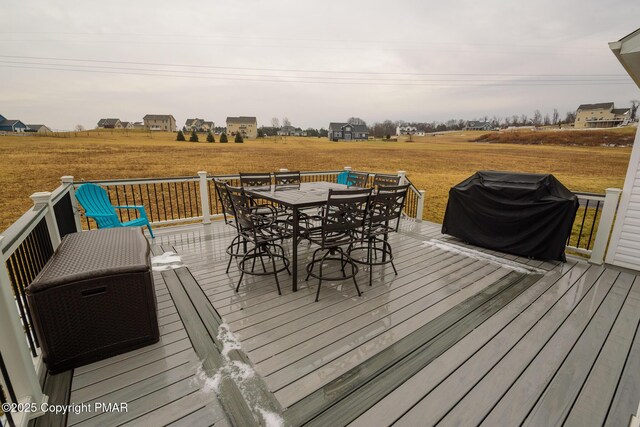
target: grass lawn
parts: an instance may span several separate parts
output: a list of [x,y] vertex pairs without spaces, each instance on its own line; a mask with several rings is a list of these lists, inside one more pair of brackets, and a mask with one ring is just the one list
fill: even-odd
[[[331,142],[324,138],[297,138],[256,140],[238,144],[176,142],[173,133],[89,131],[62,138],[30,136],[0,136],[0,178],[3,184],[0,188],[0,230],[4,230],[32,205],[28,195],[38,191],[50,191],[57,187],[61,176],[72,175],[78,180],[195,175],[201,169],[213,174],[234,173],[241,171],[272,171],[281,168],[305,170],[340,169],[349,165],[355,170],[390,172],[406,170],[409,178],[418,188],[426,190],[425,219],[441,223],[446,204],[449,188],[479,170],[489,169],[543,173],[552,173],[573,191],[603,192],[607,187],[622,187],[631,149],[623,147],[494,144],[469,142],[487,132],[460,132],[414,138],[413,142],[403,141]],[[205,141],[205,135],[200,135],[200,140]]]

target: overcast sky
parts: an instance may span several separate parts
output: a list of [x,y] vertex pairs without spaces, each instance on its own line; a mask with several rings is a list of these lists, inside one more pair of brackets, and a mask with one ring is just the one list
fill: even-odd
[[270,125],[272,117],[288,117],[294,126],[319,128],[355,115],[370,123],[384,120],[429,121],[456,118],[466,119],[527,113],[576,110],[577,104],[614,101],[618,107],[627,107],[630,99],[640,99],[640,93],[610,51],[607,45],[639,27],[640,1],[634,0],[607,2],[565,0],[509,1],[349,1],[253,0],[182,1],[2,0],[0,36],[0,113],[7,118],[68,130],[79,124],[92,129],[101,117],[115,117],[128,121],[140,121],[145,114],[173,114],[180,126],[186,118],[199,117],[222,124],[227,116],[244,115],[257,116],[259,125]]

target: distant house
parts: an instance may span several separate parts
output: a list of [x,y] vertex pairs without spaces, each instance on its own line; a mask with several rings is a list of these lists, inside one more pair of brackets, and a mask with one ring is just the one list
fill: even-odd
[[121,122],[119,119],[115,118],[107,118],[105,119],[100,119],[97,124],[98,129],[99,128],[110,129],[114,129],[121,128]]
[[333,141],[342,140],[364,140],[368,139],[369,133],[368,129],[366,125],[346,123],[333,122],[329,124],[328,133],[328,138]]
[[404,135],[413,135],[417,133],[418,131],[416,127],[410,126],[397,126],[396,130],[396,134],[397,136]]
[[133,129],[144,129],[144,123],[142,122],[134,122],[133,125]]
[[200,131],[201,126],[204,121],[205,120],[201,119],[196,118],[194,119],[187,119],[184,126],[186,130],[186,131],[190,132],[195,131]]
[[27,126],[28,128],[28,132],[41,133],[51,133],[52,131],[51,129],[44,125],[40,124],[29,124]]
[[120,128],[125,129],[133,129],[134,127],[132,122],[128,122],[124,121],[120,123]]
[[149,114],[144,116],[143,120],[145,129],[155,131],[163,131],[176,132],[176,123],[175,118],[171,115],[159,115]]
[[492,128],[491,123],[486,121],[467,121],[463,129],[466,130],[474,131],[478,131],[491,130]]
[[0,131],[11,132],[24,132],[29,128],[22,121],[18,120],[7,120],[4,116],[0,115]]
[[238,117],[227,117],[226,121],[227,127],[227,133],[231,136],[235,136],[236,134],[240,134],[244,137],[251,139],[257,138],[257,121],[256,117],[244,116]]
[[307,132],[302,130],[301,128],[297,128],[295,127],[290,125],[286,125],[277,130],[277,135],[282,136],[307,136]]
[[211,131],[215,128],[214,123],[213,121],[203,121],[201,125],[201,129],[203,132],[207,132]]
[[630,119],[630,108],[615,109],[613,101],[608,103],[584,104],[580,105],[576,112],[576,117],[574,125],[575,128],[607,128],[627,124]]

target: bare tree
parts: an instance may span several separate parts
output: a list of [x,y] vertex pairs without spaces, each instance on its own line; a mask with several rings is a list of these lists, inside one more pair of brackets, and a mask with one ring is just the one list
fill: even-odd
[[511,122],[512,126],[517,126],[521,123],[519,121],[520,119],[518,115],[514,115],[512,116],[512,120]]
[[85,129],[85,127],[83,125],[79,124],[75,126],[75,131],[80,132],[80,131],[84,131]]
[[532,120],[532,124],[537,127],[539,127],[542,123],[542,115],[540,111],[536,109],[534,112]]
[[551,123],[551,119],[548,113],[546,114],[545,114],[543,122],[545,126],[549,126]]
[[552,120],[552,124],[554,125],[558,124],[559,118],[559,113],[557,109],[555,107],[553,110]]
[[631,100],[630,103],[631,104],[630,111],[630,118],[633,120],[635,120],[637,115],[638,105],[639,107],[640,101],[638,100]]
[[349,123],[355,125],[365,125],[366,127],[366,122],[362,119],[358,117],[351,117],[346,121]]
[[277,117],[273,117],[271,120],[271,125],[274,129],[278,129],[280,128],[279,119]]
[[568,113],[567,111],[565,118],[564,123],[569,124],[574,123],[576,117],[575,112],[571,111],[569,111]]
[[284,127],[291,126],[291,124],[290,120],[286,117],[285,116],[282,120],[282,126]]
[[527,115],[526,114],[522,114],[520,118],[521,123],[524,127],[525,126],[528,124],[529,120]]

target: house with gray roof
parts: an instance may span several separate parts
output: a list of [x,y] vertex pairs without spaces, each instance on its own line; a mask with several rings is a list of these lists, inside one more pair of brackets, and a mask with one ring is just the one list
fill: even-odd
[[28,128],[26,124],[19,120],[10,119],[6,119],[4,116],[0,115],[0,131],[9,132],[25,132]]
[[256,117],[250,116],[241,116],[237,117],[227,117],[226,121],[227,127],[227,131],[228,135],[233,136],[240,134],[245,138],[254,139],[257,137],[257,121]]
[[176,132],[176,122],[175,118],[171,115],[148,114],[143,117],[144,125],[145,129],[155,131],[161,131]]
[[40,133],[50,133],[53,131],[45,125],[41,124],[29,124],[27,126],[28,128],[27,132]]
[[121,128],[121,121],[117,118],[106,118],[104,119],[100,119],[97,124],[97,128],[106,129],[114,129]]
[[368,140],[369,132],[367,125],[358,124],[335,122],[331,122],[328,129],[328,138],[333,141],[337,141],[342,140],[346,141],[355,140]]
[[615,108],[613,101],[604,103],[586,104],[581,104],[576,111],[576,118],[573,127],[582,129],[595,128],[605,128],[628,124],[630,120],[630,108]]
[[472,121],[467,121],[463,129],[464,130],[478,131],[491,130],[491,123],[486,121],[478,121],[474,120]]

